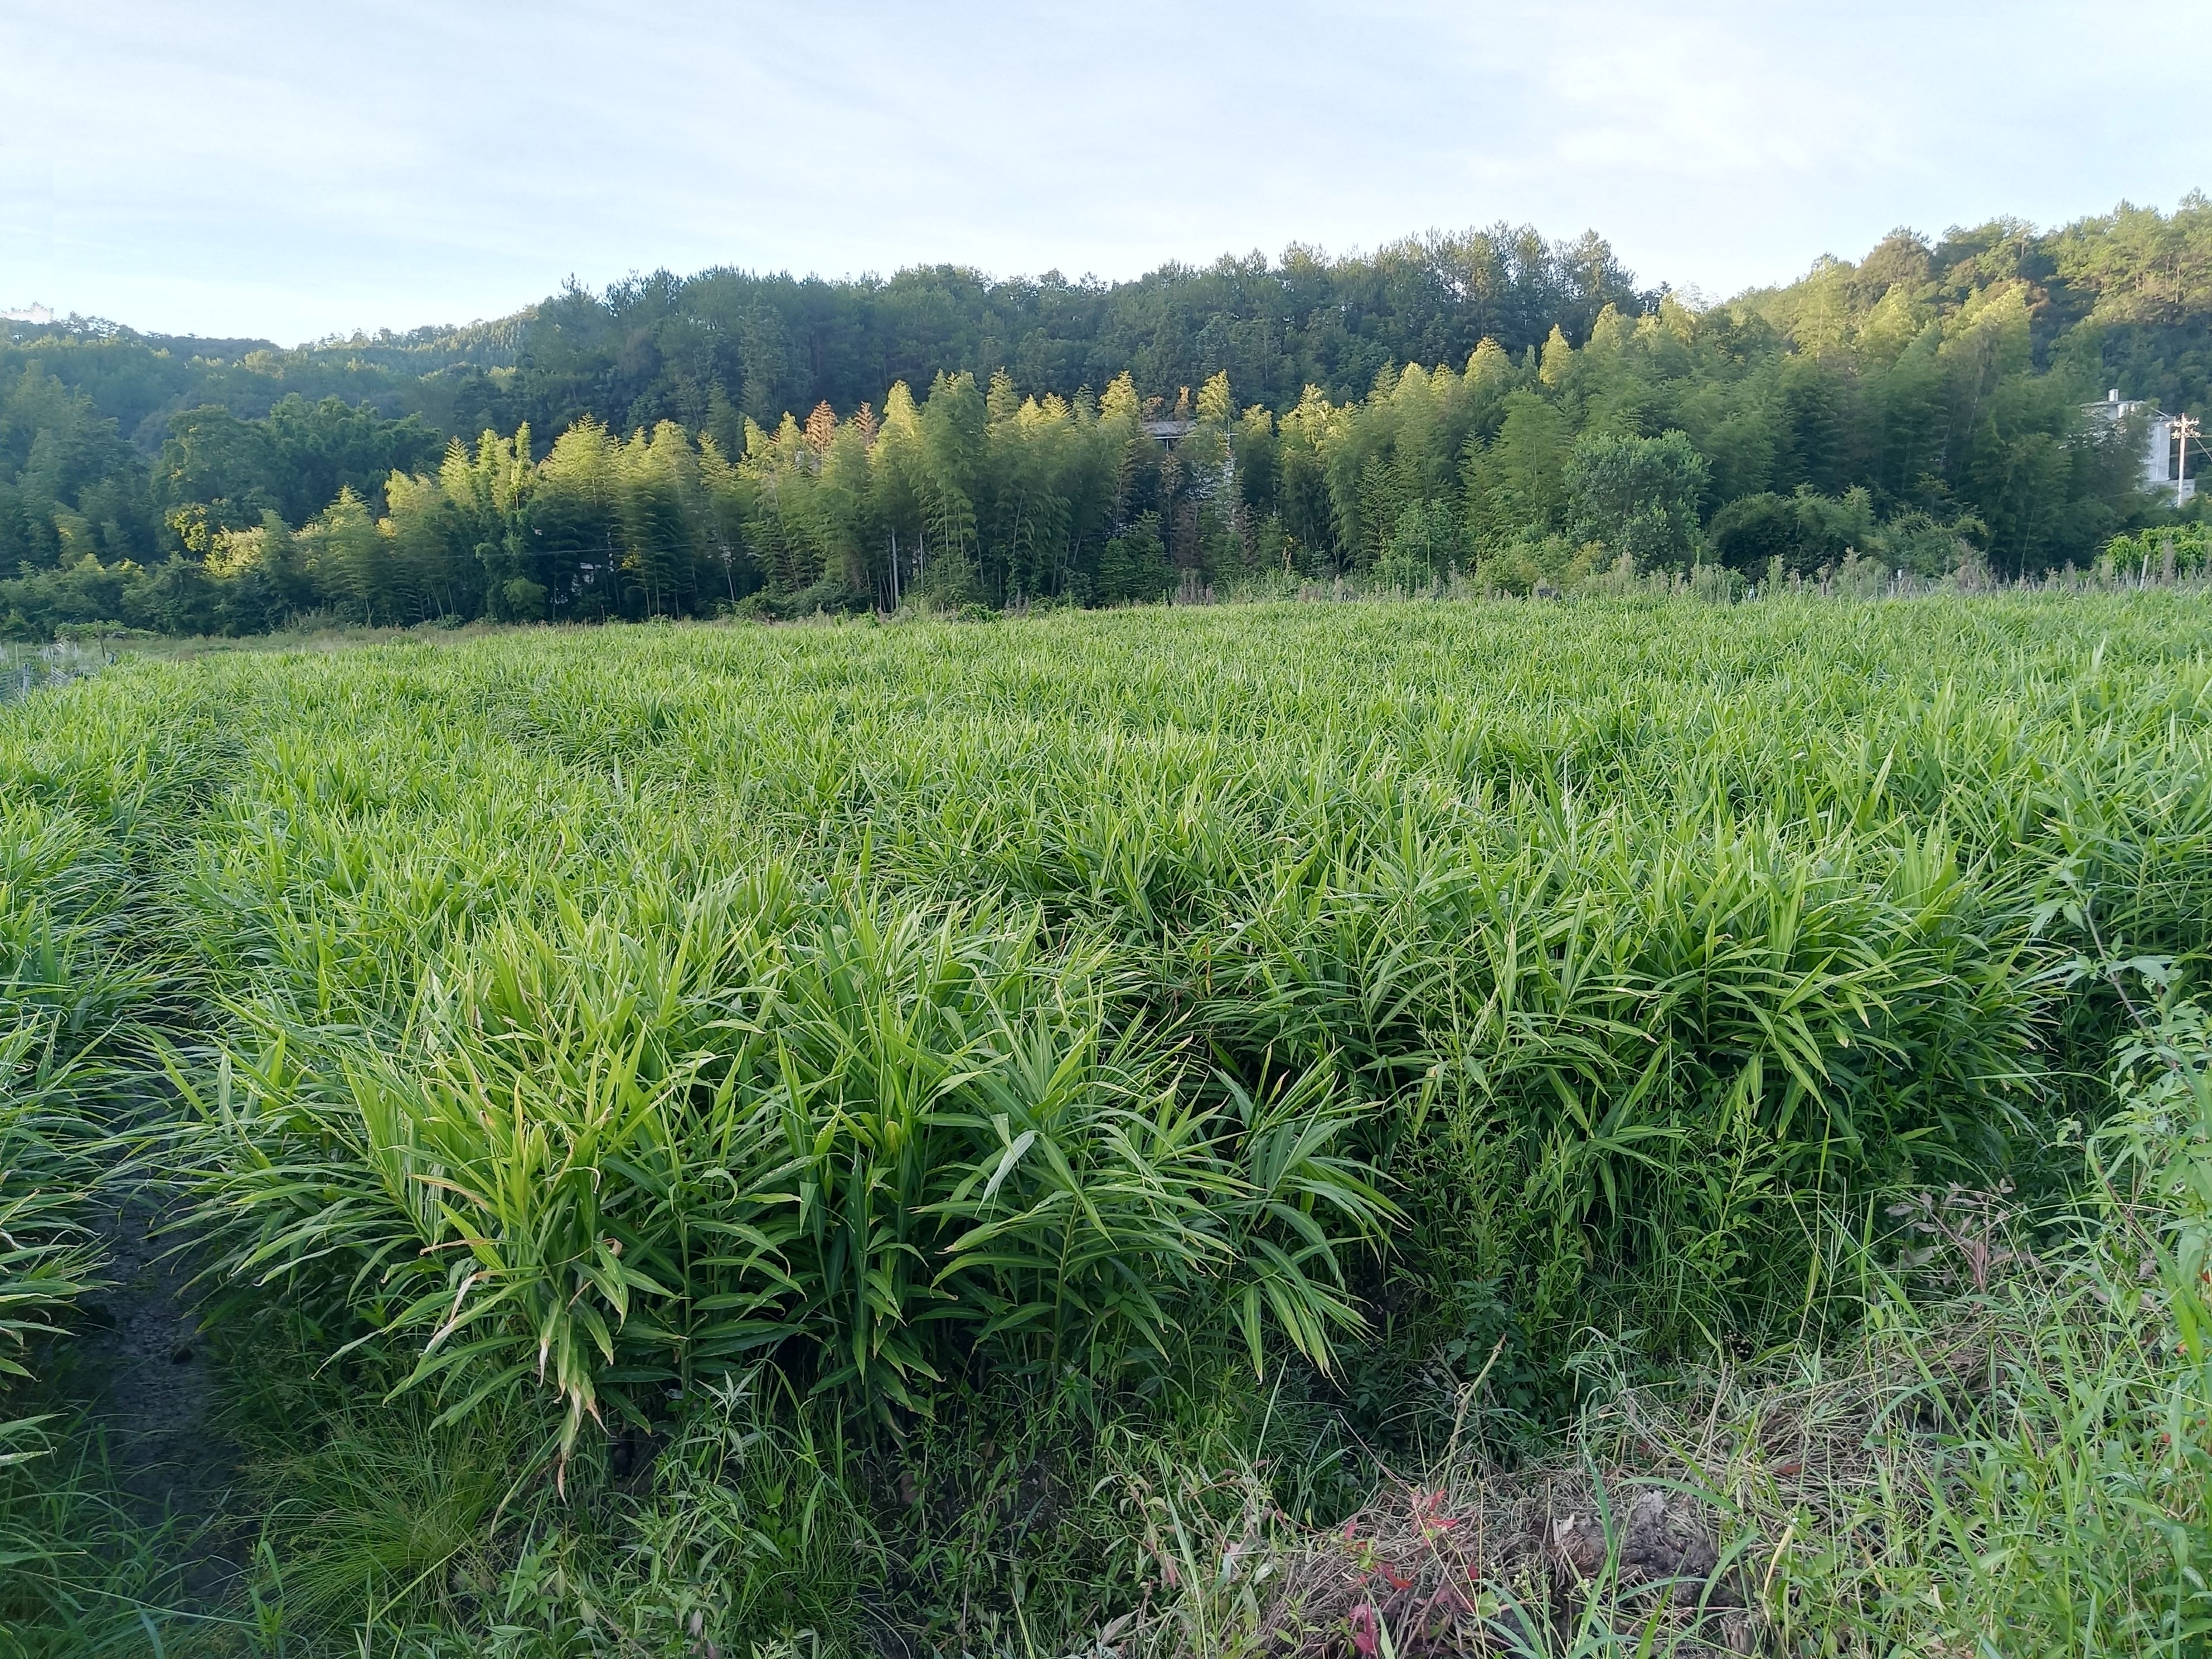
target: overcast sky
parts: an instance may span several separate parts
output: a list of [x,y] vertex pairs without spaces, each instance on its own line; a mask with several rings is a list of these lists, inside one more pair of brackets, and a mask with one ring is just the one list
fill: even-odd
[[1796,276],[1823,252],[1853,258],[1899,223],[1931,232],[2008,213],[2049,225],[2129,200],[2168,208],[2212,176],[2203,115],[2212,76],[2212,0],[1873,3],[1258,3],[927,4],[383,3],[0,0],[0,308],[36,301],[154,330],[305,341],[331,333],[502,315],[575,278],[595,289],[629,271],[726,265],[841,276],[944,259],[1008,273],[1132,276],[1160,264],[1306,242],[1341,252],[1430,228],[1528,221],[1554,237],[1597,228],[1642,280],[1720,295]]

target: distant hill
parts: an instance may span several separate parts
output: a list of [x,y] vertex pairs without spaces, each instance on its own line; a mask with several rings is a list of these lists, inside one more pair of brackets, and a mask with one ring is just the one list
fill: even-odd
[[[1231,411],[1263,410],[1266,429],[1241,426],[1238,525],[1246,555],[1348,569],[1382,556],[1385,517],[1431,507],[1433,557],[1474,560],[1500,538],[1581,535],[1595,523],[1570,508],[1567,455],[1583,437],[1685,435],[1683,501],[1652,556],[1809,557],[1813,544],[1857,546],[1911,513],[2020,571],[2093,555],[2102,538],[2155,510],[2079,410],[2111,390],[2172,411],[2212,407],[2212,205],[2194,193],[2170,215],[2129,205],[2047,232],[2010,220],[1928,238],[1895,232],[1856,263],[1824,258],[1799,282],[1703,307],[1636,280],[1597,235],[1559,241],[1515,227],[1408,239],[1370,254],[1335,259],[1308,248],[1160,269],[1128,283],[998,278],[947,265],[842,282],[714,269],[685,279],[661,271],[593,294],[572,286],[501,320],[281,348],[269,342],[158,336],[80,317],[0,326],[0,573],[206,560],[215,535],[276,517],[297,530],[346,491],[380,515],[392,472],[428,477],[447,441],[529,429],[531,462],[584,422],[628,435],[671,422],[726,460],[775,467],[764,443],[787,416],[827,432],[904,383],[921,399],[938,381],[1000,382],[988,423],[1030,398],[1058,398],[1079,426],[1122,376],[1138,406],[1168,413],[1215,382]],[[1205,574],[1219,560],[1173,530],[1188,480],[1139,510],[1122,498],[1046,562],[1073,597],[1097,594],[1098,550],[1147,511],[1161,514],[1163,558]],[[1436,429],[1401,440],[1392,403],[1407,365],[1450,374]],[[756,586],[820,581],[829,553],[795,556],[781,530],[775,549],[732,543]],[[993,599],[1025,591],[1019,578],[979,524],[978,581]],[[32,630],[75,608],[16,589],[14,607]],[[895,535],[895,509],[877,502],[859,536]],[[1314,450],[1316,483],[1299,483],[1300,444]],[[1000,485],[963,472],[963,496]],[[1285,471],[1261,448],[1289,442]],[[1476,348],[1492,352],[1476,392]]]

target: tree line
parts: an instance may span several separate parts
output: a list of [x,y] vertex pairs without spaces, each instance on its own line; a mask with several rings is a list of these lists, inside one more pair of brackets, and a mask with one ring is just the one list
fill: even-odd
[[2112,537],[2161,518],[2139,484],[2141,438],[2087,410],[2111,382],[2171,409],[2202,409],[2212,379],[2212,206],[2192,196],[2172,216],[2130,208],[2043,235],[2008,221],[1931,241],[1898,232],[1856,264],[1825,259],[1799,283],[1714,305],[1637,289],[1596,238],[1565,245],[1500,228],[1332,262],[1310,252],[1156,272],[1135,283],[998,283],[944,269],[845,284],[713,272],[564,294],[505,324],[278,351],[197,352],[91,325],[21,331],[0,355],[1,617],[18,635],[99,619],[171,631],[258,631],[317,611],[379,624],[467,618],[588,620],[720,611],[1146,600],[1271,574],[1344,574],[1414,586],[1454,570],[1508,589],[1568,582],[1600,567],[1812,571],[1854,556],[1929,574],[1972,556],[2008,575],[2090,562]]

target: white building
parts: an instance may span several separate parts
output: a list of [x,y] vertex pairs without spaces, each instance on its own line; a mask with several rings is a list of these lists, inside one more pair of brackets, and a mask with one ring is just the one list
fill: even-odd
[[2089,416],[2115,427],[2139,415],[2144,416],[2145,441],[2142,455],[2142,481],[2145,489],[2172,492],[2177,507],[2192,497],[2197,479],[2189,475],[2186,457],[2177,437],[2177,419],[2142,400],[2124,400],[2115,387],[2103,402],[2083,405]]

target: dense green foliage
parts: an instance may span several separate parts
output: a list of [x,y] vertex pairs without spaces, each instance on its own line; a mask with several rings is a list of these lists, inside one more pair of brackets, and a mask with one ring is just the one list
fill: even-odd
[[[1368,1475],[1347,1437],[1407,1459],[1441,1455],[1480,1386],[1493,1446],[1546,1431],[1614,1370],[1647,1380],[1681,1360],[1838,1334],[1875,1297],[1836,1240],[1879,1231],[1893,1200],[1954,1181],[2061,1191],[2126,1018],[2078,953],[2121,954],[2172,985],[2195,981],[2212,908],[2212,685],[2201,596],[2122,598],[1221,607],[982,622],[520,632],[332,653],[231,653],[116,668],[0,712],[16,1056],[90,1066],[67,1115],[53,1083],[10,1095],[155,1152],[127,1176],[175,1199],[265,1452],[257,1640],[356,1651],[352,1624],[410,1621],[430,1651],[592,1652],[606,1620],[653,1653],[807,1628],[844,1645],[872,1618],[940,1642],[1058,1650],[1176,1584],[1142,1540],[1176,1474],[1257,1458],[1285,1515],[1340,1515]],[[1575,511],[1695,471],[1591,453]],[[2160,1544],[2118,1509],[2137,1616],[2161,1618]],[[2100,1143],[2118,1187],[2194,1177],[2154,1154]],[[9,1157],[13,1185],[71,1191],[73,1151]],[[42,1320],[69,1299],[40,1258],[0,1265]],[[2172,1509],[2202,1518],[2202,1480],[2144,1441]],[[2185,1109],[2137,1047],[2123,1062],[2147,1113]],[[668,1446],[655,1499],[621,1484],[645,1436]],[[1871,1629],[1919,1630],[1910,1595],[1846,1609]],[[1972,1464],[1925,1475],[1946,1502],[1972,1492]]]
[[716,271],[562,294],[500,324],[279,351],[250,343],[150,339],[99,325],[17,328],[0,352],[0,611],[19,635],[100,621],[172,632],[256,632],[311,612],[371,622],[709,615],[750,599],[775,612],[932,603],[1121,602],[1290,574],[1364,577],[1405,588],[1459,568],[1489,587],[1565,586],[1621,559],[1662,570],[1718,561],[1753,579],[1863,558],[1929,576],[1974,558],[2006,578],[2093,562],[2112,536],[2160,519],[2137,486],[2137,438],[2082,412],[2111,386],[2179,411],[2212,405],[2212,210],[2192,196],[2171,216],[2127,207],[2043,234],[2005,221],[1929,242],[1899,232],[1856,264],[1825,260],[1800,283],[1699,309],[1633,287],[1600,240],[1561,245],[1502,228],[1333,261],[1309,252],[1162,270],[1128,284],[986,280],[946,267],[843,284]]

